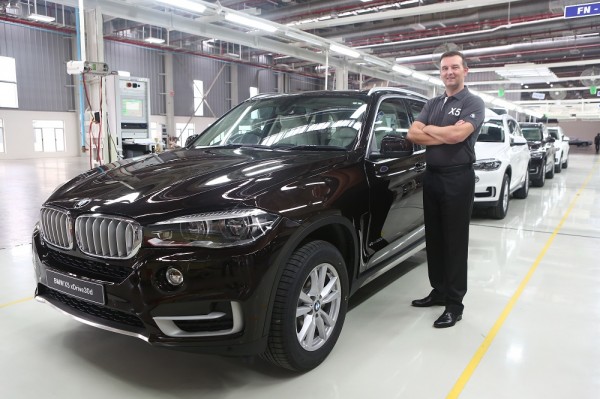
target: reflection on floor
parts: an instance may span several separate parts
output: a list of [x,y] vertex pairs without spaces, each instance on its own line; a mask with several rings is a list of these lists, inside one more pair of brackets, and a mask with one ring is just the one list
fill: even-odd
[[[256,358],[228,358],[156,349],[137,339],[105,332],[79,323],[31,299],[34,287],[29,238],[41,204],[57,184],[86,169],[86,159],[19,161],[0,161],[0,221],[4,229],[0,230],[0,383],[3,398],[55,397],[60,398],[304,398],[391,398],[430,399],[447,397],[462,374],[467,383],[459,389],[460,398],[484,399],[515,398],[600,398],[600,288],[600,157],[591,153],[574,152],[568,167],[541,188],[532,188],[527,200],[511,200],[508,216],[502,222],[476,216],[471,226],[469,287],[464,317],[454,328],[438,330],[431,327],[442,308],[420,309],[409,306],[411,300],[429,292],[424,253],[418,254],[396,270],[367,286],[352,300],[344,329],[333,353],[320,367],[301,376],[274,369]],[[499,318],[500,327],[486,352],[477,352]],[[515,304],[509,304],[530,270],[535,270]],[[501,320],[501,314],[508,304],[511,311]]]

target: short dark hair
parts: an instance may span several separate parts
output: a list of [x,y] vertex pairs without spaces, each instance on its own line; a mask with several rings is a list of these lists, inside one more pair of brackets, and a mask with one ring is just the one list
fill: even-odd
[[452,51],[448,51],[442,54],[440,58],[440,63],[442,59],[449,57],[458,56],[462,59],[462,63],[464,68],[467,68],[467,62],[463,54],[459,51],[455,50],[450,50]]

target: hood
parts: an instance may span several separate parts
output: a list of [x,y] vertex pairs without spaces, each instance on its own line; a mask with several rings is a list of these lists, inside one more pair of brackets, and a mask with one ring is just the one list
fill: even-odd
[[506,144],[502,143],[477,142],[476,141],[475,147],[476,159],[478,160],[485,159],[494,158],[498,157],[501,153],[505,151],[505,145]]
[[241,147],[233,149],[225,148],[184,149],[119,161],[93,169],[78,176],[60,187],[51,195],[45,204],[61,207],[77,213],[89,212],[121,215],[136,218],[142,223],[183,213],[221,210],[243,204],[251,206],[257,196],[271,187],[315,175],[332,164],[346,160],[347,152],[318,151],[287,151]]

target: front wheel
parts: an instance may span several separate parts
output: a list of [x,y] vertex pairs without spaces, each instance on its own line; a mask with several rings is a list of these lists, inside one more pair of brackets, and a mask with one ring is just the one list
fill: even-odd
[[567,156],[562,164],[562,169],[567,169],[568,167],[568,156]]
[[527,170],[524,177],[524,181],[522,185],[518,190],[514,192],[514,197],[518,199],[523,199],[527,198],[529,190],[529,184],[530,182],[529,177],[529,173]]
[[556,173],[561,173],[562,167],[562,160],[559,161],[559,162],[555,164],[554,171]]
[[506,173],[503,178],[499,199],[497,205],[491,208],[491,216],[495,219],[499,220],[504,219],[507,213],[509,201],[509,188],[510,178]]
[[276,365],[296,371],[308,371],[319,365],[331,352],[340,334],[346,315],[348,299],[348,280],[345,262],[339,251],[330,243],[318,240],[307,243],[296,250],[288,261],[279,282],[275,298],[267,349],[263,355],[265,359]]

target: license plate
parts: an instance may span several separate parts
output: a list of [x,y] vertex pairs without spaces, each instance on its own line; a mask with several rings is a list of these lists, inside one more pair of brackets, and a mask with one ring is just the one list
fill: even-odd
[[103,285],[83,280],[69,276],[49,270],[47,270],[47,286],[61,292],[75,297],[81,299],[99,304],[104,306],[104,289]]

